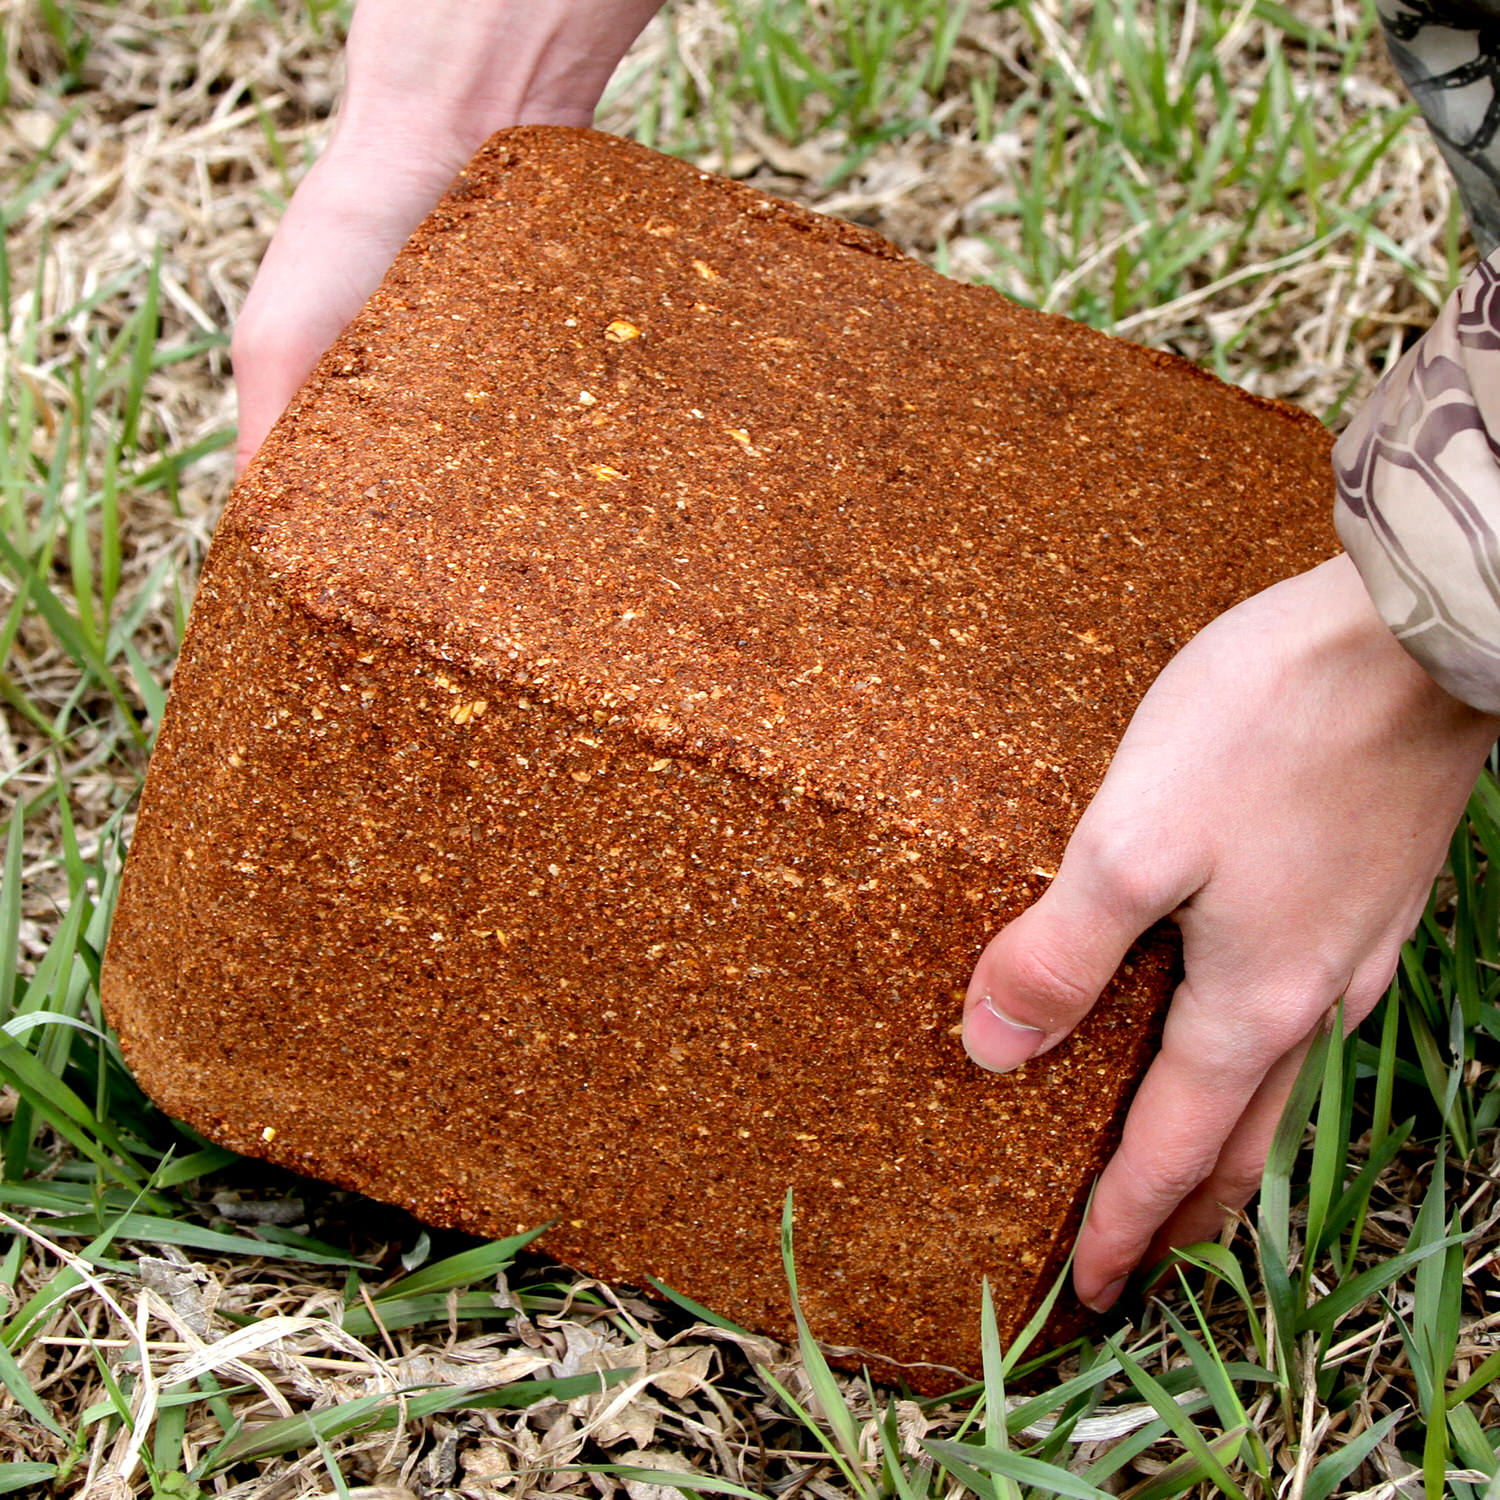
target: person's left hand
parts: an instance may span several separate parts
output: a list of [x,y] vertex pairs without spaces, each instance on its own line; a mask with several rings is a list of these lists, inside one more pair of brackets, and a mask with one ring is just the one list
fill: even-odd
[[1185,975],[1172,1000],[1161,1047],[1130,1109],[1121,1146],[1102,1175],[1076,1246],[1074,1283],[1081,1300],[1101,1311],[1117,1298],[1130,1271],[1150,1253],[1211,1236],[1256,1190],[1271,1137],[1310,1040],[1341,996],[1349,1028],[1365,1017],[1386,989],[1500,721],[1451,698],[1408,656],[1376,613],[1349,558],[1340,557],[1249,599],[1208,626],[1167,666],[1140,704],[1096,797],[1082,817],[1049,891],[991,941],[976,965],[965,1006],[965,1046],[980,1065],[1004,1071],[1060,1042],[1092,1006],[1135,938],[1169,914],[1183,933]]
[[374,0],[359,0],[347,42],[348,85],[328,148],[300,184],[260,267],[235,328],[231,351],[240,409],[235,471],[242,472],[319,357],[374,290],[402,245],[480,143],[494,130],[521,123],[587,126],[611,72],[660,0]]

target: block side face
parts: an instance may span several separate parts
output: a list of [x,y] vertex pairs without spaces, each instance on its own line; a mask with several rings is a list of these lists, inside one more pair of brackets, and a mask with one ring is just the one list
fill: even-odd
[[734,1318],[787,1334],[777,1235],[783,1194],[795,1190],[803,1293],[819,1336],[889,1359],[974,1367],[978,1279],[989,1273],[1008,1329],[1017,1329],[1050,1281],[1075,1225],[1081,1192],[1108,1146],[1170,982],[1171,951],[1149,949],[1068,1045],[1007,1079],[981,1073],[964,1059],[956,1032],[962,986],[984,940],[1035,894],[1032,878],[755,781],[646,747],[604,708],[585,720],[476,676],[309,619],[286,602],[264,564],[231,531],[216,542],[141,817],[108,954],[105,997],[132,1066],[162,1105],[225,1144],[399,1204],[434,1222],[500,1234],[556,1217],[552,1252],[601,1276],[638,1282],[649,1272]]
[[1146,684],[1193,632],[1235,601],[1334,552],[1327,434],[1175,362],[847,242],[847,235],[668,158],[588,132],[521,130],[494,139],[420,231],[276,432],[234,505],[308,608],[485,674],[519,679],[581,713],[606,702],[654,744],[769,780],[800,780],[829,800],[985,854],[1051,867]]

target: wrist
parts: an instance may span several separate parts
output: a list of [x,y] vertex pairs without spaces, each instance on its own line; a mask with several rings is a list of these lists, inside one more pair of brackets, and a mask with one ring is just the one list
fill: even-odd
[[406,0],[359,0],[347,45],[348,84],[335,129],[333,146],[352,154],[408,160],[439,157],[449,178],[493,131],[524,123],[587,126],[612,71],[661,0],[429,0],[415,7]]
[[1461,737],[1470,738],[1482,749],[1500,737],[1500,718],[1450,693],[1401,643],[1379,611],[1352,557],[1346,552],[1315,569],[1312,576],[1322,575],[1326,587],[1327,619],[1333,626],[1333,650],[1347,662],[1357,663],[1352,690],[1374,694],[1375,679],[1387,687],[1387,700],[1399,706],[1396,711],[1422,716]]

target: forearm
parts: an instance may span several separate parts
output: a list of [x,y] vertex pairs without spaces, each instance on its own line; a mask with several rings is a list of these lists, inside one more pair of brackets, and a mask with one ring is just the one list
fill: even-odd
[[[1335,448],[1336,527],[1381,615],[1412,656],[1451,694],[1490,713],[1500,712],[1500,254],[1490,254],[1449,300],[1433,327],[1386,375]],[[1487,255],[1500,243],[1500,0],[1377,0],[1389,51],[1456,179],[1476,240]]]

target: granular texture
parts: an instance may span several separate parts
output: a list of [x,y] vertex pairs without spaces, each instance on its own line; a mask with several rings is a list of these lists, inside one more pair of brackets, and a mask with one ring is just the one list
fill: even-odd
[[105,997],[132,1066],[160,1104],[219,1142],[485,1235],[556,1220],[543,1245],[598,1276],[640,1283],[648,1273],[734,1318],[777,1333],[791,1326],[777,1236],[783,1194],[795,1189],[801,1288],[815,1333],[931,1390],[976,1367],[980,1276],[990,1276],[1006,1335],[1020,1327],[1054,1280],[1154,1042],[1177,959],[1169,929],[1151,935],[1071,1041],[1008,1077],[969,1065],[958,1040],[962,987],[985,940],[1041,892],[1139,697],[1173,652],[1219,611],[1332,552],[1327,436],[1305,413],[1249,397],[1180,362],[946,280],[870,234],[595,132],[533,127],[498,134],[480,151],[283,417],[231,501],[208,560],[143,803],[108,956]]

